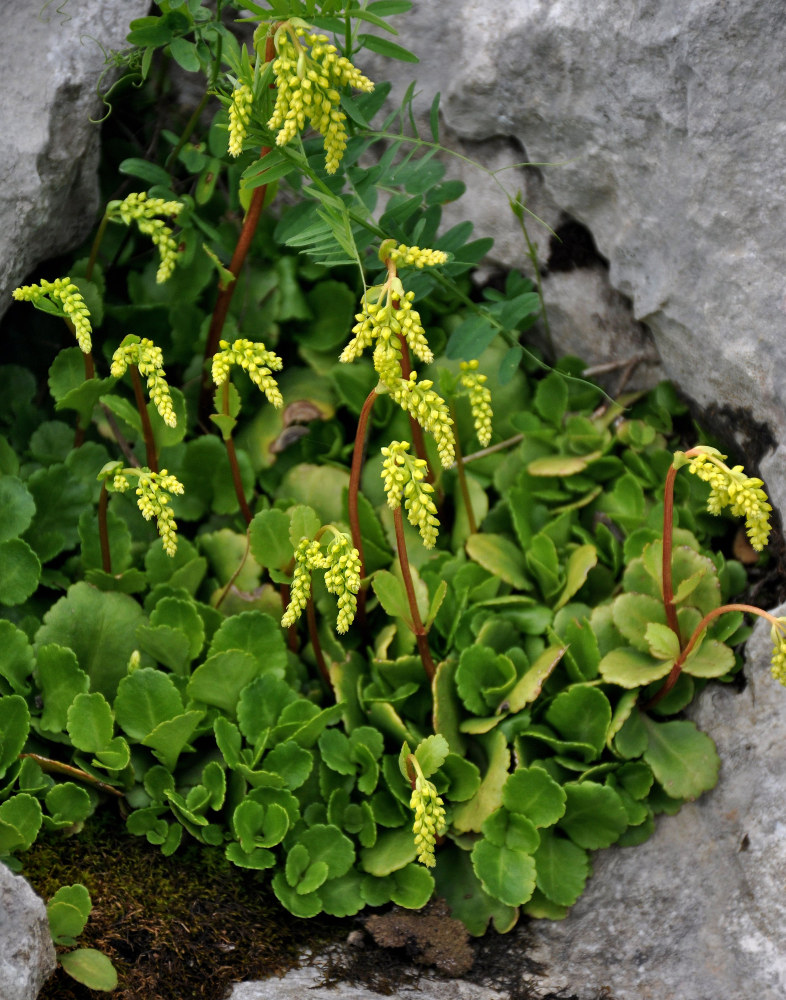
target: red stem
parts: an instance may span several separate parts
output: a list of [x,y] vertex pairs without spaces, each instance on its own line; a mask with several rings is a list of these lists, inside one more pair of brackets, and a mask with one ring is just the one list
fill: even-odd
[[394,519],[399,561],[414,627],[414,632],[420,656],[429,682],[433,681],[435,674],[435,669],[428,644],[426,631],[421,620],[416,598],[408,557],[403,527],[403,518],[401,506],[394,510]]
[[329,691],[333,691],[328,669],[321,647],[321,644],[319,639],[313,597],[309,596],[306,607],[308,630],[310,639],[318,667],[323,680]]
[[672,573],[673,529],[673,495],[674,483],[677,470],[672,464],[667,473],[664,490],[664,512],[662,546],[662,587],[664,608],[668,625],[676,635],[681,647],[682,643],[674,600]]
[[[426,482],[433,483],[435,478],[428,459],[422,427],[410,413],[409,419],[413,444],[417,457],[426,462],[427,470]],[[408,380],[412,371],[408,345],[405,338],[402,334],[398,334],[401,350],[401,369],[403,379]]]
[[699,623],[672,668],[662,687],[644,707],[646,711],[659,702],[675,685],[682,671],[683,665],[695,646],[700,636],[712,620],[728,612],[737,611],[757,615],[782,628],[783,623],[769,613],[751,605],[735,603],[724,605],[709,612]]
[[146,449],[147,465],[152,472],[158,472],[158,460],[153,432],[143,392],[141,380],[138,369],[134,364],[130,368],[137,409],[140,415]]
[[359,416],[355,439],[350,475],[348,495],[348,513],[353,544],[359,554],[361,566],[361,577],[365,575],[365,567],[361,532],[359,520],[358,499],[368,421],[374,403],[378,395],[374,388],[369,394],[364,403]]
[[111,573],[111,557],[107,521],[108,493],[105,479],[102,484],[98,507],[98,522],[99,536],[102,564],[102,569],[109,574]]
[[464,467],[464,462],[457,430],[457,423],[455,407],[452,401],[450,405],[451,416],[453,420],[453,432],[456,468],[461,492],[467,514],[470,533],[476,534],[478,530],[470,497],[469,490]]

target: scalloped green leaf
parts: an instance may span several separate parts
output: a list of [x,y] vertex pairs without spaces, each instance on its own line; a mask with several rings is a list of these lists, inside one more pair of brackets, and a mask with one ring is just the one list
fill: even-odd
[[685,660],[682,668],[684,672],[693,676],[707,678],[721,677],[735,667],[735,658],[733,650],[724,643],[714,639],[710,639],[705,636],[701,643],[693,650]]
[[580,782],[568,782],[563,786],[566,794],[566,804],[565,813],[559,821],[559,825],[579,847],[593,850],[609,846],[616,841],[628,826],[628,814],[620,797],[613,788],[589,780]]
[[567,647],[551,645],[543,651],[510,691],[500,708],[514,714],[520,711],[527,705],[535,701],[540,695],[543,685],[564,655]]
[[642,714],[641,718],[647,734],[648,744],[643,753],[643,758],[650,766],[656,778],[667,794],[673,798],[693,800],[704,792],[714,787],[717,782],[720,765],[720,760],[713,740],[697,728],[693,722],[685,720],[657,722]]
[[188,697],[219,708],[234,718],[241,691],[260,674],[259,660],[250,653],[235,649],[230,649],[210,655],[192,674],[187,686]]
[[100,692],[77,694],[68,710],[67,715],[67,728],[69,737],[76,748],[88,753],[98,753],[109,746],[113,736],[114,722],[111,706]]
[[26,742],[30,727],[30,715],[26,700],[20,695],[13,694],[0,697],[0,778],[11,765],[15,763]]
[[564,588],[553,608],[558,609],[563,607],[581,588],[585,583],[590,570],[597,565],[598,557],[596,546],[589,544],[579,546],[570,553],[566,568],[566,578]]
[[0,525],[0,543],[16,538],[24,533],[29,526],[35,513],[35,503],[32,496],[23,482],[15,476],[9,475],[0,475],[0,508],[3,512],[3,519]]
[[562,906],[572,906],[583,892],[591,870],[589,858],[586,851],[567,839],[554,834],[549,831],[543,831],[541,835],[541,843],[534,856],[536,867],[536,881],[538,889],[549,899]]
[[467,555],[475,562],[492,574],[519,590],[530,590],[531,586],[526,571],[524,557],[520,549],[505,536],[491,533],[471,534],[465,544]]
[[473,848],[471,855],[473,868],[485,891],[508,906],[518,906],[528,901],[536,887],[536,868],[534,858],[529,854],[503,846],[499,846],[486,839],[477,842]]
[[51,898],[46,906],[47,916],[54,943],[61,943],[60,938],[74,939],[82,933],[89,917],[92,907],[91,899],[87,889],[83,884],[77,884],[61,886]]
[[7,620],[3,619],[0,622],[0,677],[6,680],[14,693],[25,695],[32,689],[29,680],[33,672],[35,661],[33,650],[25,633]]
[[42,823],[42,812],[39,800],[28,793],[19,793],[12,796],[0,805],[0,857],[16,851],[26,851],[36,839]]
[[622,646],[607,653],[600,662],[599,672],[605,681],[629,689],[647,685],[667,675],[672,667],[670,662],[656,659],[648,654],[628,646]]
[[118,723],[132,739],[143,740],[161,723],[178,715],[183,711],[182,698],[173,680],[168,674],[153,668],[142,668],[136,670],[121,680],[114,703],[115,715]]
[[565,739],[591,744],[599,755],[604,746],[607,732],[612,716],[611,706],[607,697],[599,688],[588,685],[576,684],[560,692],[551,704],[545,715],[546,721]]
[[505,807],[512,812],[523,814],[538,828],[551,826],[561,818],[565,810],[566,796],[562,786],[540,767],[518,768],[508,777],[502,792],[502,801]]

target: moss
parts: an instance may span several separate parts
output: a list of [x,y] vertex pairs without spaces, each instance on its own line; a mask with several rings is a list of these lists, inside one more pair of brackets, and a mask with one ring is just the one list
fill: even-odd
[[[229,864],[218,849],[190,842],[169,859],[142,838],[130,836],[120,819],[107,814],[94,821],[78,836],[42,838],[24,857],[24,876],[45,900],[62,885],[80,882],[88,886],[94,909],[78,945],[97,948],[109,955],[119,972],[119,986],[113,997],[119,1000],[223,1000],[233,982],[281,974],[298,963],[299,955],[347,936],[346,922],[327,919],[300,922],[279,905],[263,872],[241,870]],[[40,1000],[85,1000],[103,995],[79,985],[59,968],[40,993]]]

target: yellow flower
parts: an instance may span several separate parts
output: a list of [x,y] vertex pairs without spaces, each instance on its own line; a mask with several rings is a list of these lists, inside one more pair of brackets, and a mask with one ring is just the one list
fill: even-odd
[[325,560],[321,553],[319,542],[304,537],[299,543],[294,555],[295,561],[295,568],[293,580],[290,589],[290,601],[281,620],[282,627],[287,628],[294,624],[300,617],[307,604],[311,591],[311,573],[314,569],[324,567]]
[[781,618],[777,620],[783,624],[779,627],[773,625],[771,631],[771,637],[773,644],[773,651],[771,661],[771,672],[773,677],[782,685],[786,686],[786,618]]
[[89,311],[79,290],[69,277],[63,277],[50,282],[43,278],[39,284],[19,287],[13,291],[12,296],[16,301],[30,301],[35,305],[45,298],[61,309],[63,317],[71,323],[80,349],[87,354],[91,352],[91,336],[92,330]]
[[462,386],[469,391],[470,406],[478,439],[481,445],[485,448],[490,443],[492,431],[492,421],[493,413],[491,405],[491,393],[485,385],[488,377],[477,372],[479,362],[476,359],[468,362],[460,362],[460,381]]
[[413,371],[408,379],[399,378],[385,383],[384,387],[394,401],[413,417],[427,433],[431,434],[435,439],[441,464],[446,468],[450,467],[455,458],[454,441],[452,428],[453,424],[447,404],[433,388],[433,382],[429,380],[417,381],[417,373]]
[[414,266],[418,268],[443,264],[447,262],[449,256],[444,252],[431,249],[422,249],[416,246],[411,247],[401,244],[397,248],[390,250],[389,257],[397,267],[406,266]]
[[414,754],[409,759],[416,771],[415,787],[411,794],[410,807],[416,812],[413,830],[419,862],[428,867],[435,867],[435,853],[436,837],[445,834],[446,828],[444,802],[437,793],[435,786],[425,778]]
[[283,406],[283,398],[275,380],[272,375],[272,371],[280,371],[283,366],[282,360],[274,353],[266,349],[264,343],[251,341],[246,339],[238,339],[232,344],[222,340],[219,345],[221,350],[214,355],[212,365],[212,379],[218,387],[226,381],[232,365],[240,365],[248,374],[251,379],[264,393],[269,402],[276,408]]
[[424,480],[428,470],[426,461],[408,456],[409,442],[393,441],[388,447],[381,449],[384,457],[382,475],[388,506],[393,510],[397,509],[403,501],[410,523],[419,531],[425,547],[430,549],[435,545],[439,524],[436,507],[431,496],[434,488]]
[[762,480],[746,476],[741,465],[729,468],[723,460],[727,457],[713,448],[701,446],[700,452],[691,458],[688,468],[690,472],[710,485],[711,490],[707,505],[708,512],[718,515],[728,505],[733,516],[745,516],[747,533],[752,547],[759,552],[765,547],[771,528],[769,516],[772,509],[766,494],[762,489]]
[[171,276],[180,254],[177,244],[172,235],[172,230],[158,216],[163,215],[175,219],[183,208],[183,203],[176,201],[168,201],[162,198],[149,198],[146,192],[133,192],[121,201],[113,201],[109,203],[106,214],[109,221],[122,222],[127,226],[135,221],[140,232],[149,236],[159,252],[160,262],[156,278],[157,283],[163,283]]
[[113,377],[120,378],[126,372],[128,365],[135,365],[141,375],[147,379],[147,386],[151,400],[166,424],[170,427],[176,427],[177,421],[163,366],[162,351],[147,338],[141,339],[132,335],[126,338],[113,355],[110,372]]
[[183,486],[174,475],[170,475],[165,468],[156,474],[147,468],[128,468],[115,471],[111,489],[117,492],[125,492],[129,487],[129,477],[137,477],[137,506],[146,520],[155,519],[165,552],[171,557],[175,556],[177,547],[176,525],[173,512],[170,506],[171,494],[182,494],[184,490]]
[[355,616],[357,605],[357,595],[361,585],[361,564],[358,551],[352,546],[350,538],[343,533],[338,533],[329,546],[326,555],[325,582],[328,591],[337,597],[338,613],[336,628],[338,633],[346,633]]
[[324,139],[327,173],[335,173],[346,147],[347,137],[345,125],[346,117],[340,109],[340,88],[348,85],[365,92],[372,91],[374,85],[329,43],[327,36],[311,32],[304,24],[284,23],[275,34],[278,57],[273,64],[277,91],[276,105],[267,127],[277,131],[276,142],[278,146],[286,145],[300,131],[304,131],[307,121]]
[[232,94],[232,99],[229,111],[229,131],[228,152],[233,158],[240,155],[247,132],[253,100],[253,92],[247,84],[238,84]]

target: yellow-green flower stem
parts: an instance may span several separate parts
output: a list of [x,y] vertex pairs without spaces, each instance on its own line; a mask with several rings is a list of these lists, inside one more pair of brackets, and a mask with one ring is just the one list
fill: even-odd
[[451,416],[453,420],[454,436],[455,463],[461,494],[467,516],[470,534],[476,534],[478,529],[469,492],[464,463],[457,427],[457,418],[454,404],[451,400],[450,407]]
[[660,701],[675,685],[681,673],[684,663],[712,621],[721,615],[730,612],[737,611],[758,616],[770,622],[772,626],[773,653],[771,667],[773,677],[786,687],[786,619],[777,618],[768,612],[748,604],[733,603],[716,608],[706,614],[696,627],[671,670],[663,685],[644,708],[649,709]]
[[137,478],[137,505],[146,520],[155,519],[165,552],[171,557],[175,555],[177,547],[177,526],[170,504],[172,494],[182,494],[184,489],[181,483],[165,469],[158,473],[148,468],[124,468],[118,467],[114,471],[111,489],[116,492],[125,492],[130,486],[129,477]]
[[427,867],[435,867],[435,849],[437,838],[443,836],[447,829],[444,804],[434,785],[426,779],[415,756],[410,754],[408,761],[415,770],[416,777],[409,805],[415,812],[415,819],[413,829],[419,862]]
[[246,83],[239,83],[233,90],[229,112],[228,147],[229,155],[235,158],[239,156],[243,149],[243,143],[247,133],[251,110],[253,103],[253,91]]
[[490,444],[492,433],[492,421],[493,413],[491,405],[491,393],[486,386],[487,376],[478,372],[479,361],[475,360],[460,363],[460,374],[459,379],[462,387],[468,390],[470,405],[477,437],[482,447],[486,447]]

